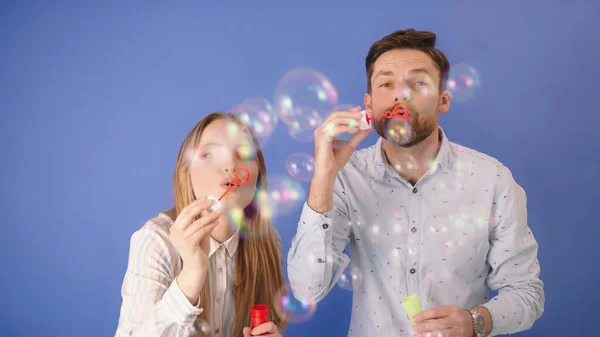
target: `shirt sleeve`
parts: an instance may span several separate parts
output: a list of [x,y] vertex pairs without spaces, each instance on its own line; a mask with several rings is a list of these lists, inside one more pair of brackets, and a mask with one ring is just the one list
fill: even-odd
[[[172,275],[173,254],[169,248],[168,235],[147,227],[133,234],[131,239],[128,265],[121,290],[123,302],[121,307],[119,321],[115,337],[134,336],[156,337],[179,336],[183,337],[194,335],[194,322],[203,309],[192,305],[179,287],[175,278],[178,275]],[[177,254],[175,258],[180,258]]]
[[344,196],[344,187],[338,173],[334,187],[333,209],[323,214],[315,212],[305,201],[296,233],[293,239],[287,258],[288,276],[294,297],[302,301],[311,301],[317,302],[324,298],[335,285],[338,279],[350,261],[344,250],[350,240],[351,228],[349,224],[348,208]]
[[510,334],[529,329],[542,314],[544,309],[545,298],[543,284],[539,277],[540,273],[540,267],[537,257],[538,245],[527,222],[526,192],[515,181],[507,167],[501,165],[499,168],[494,207],[492,213],[494,221],[490,236],[490,249],[488,253],[488,262],[491,268],[486,281],[489,288],[498,291],[497,295],[484,305],[491,313],[493,324],[493,329],[490,336],[502,334]]

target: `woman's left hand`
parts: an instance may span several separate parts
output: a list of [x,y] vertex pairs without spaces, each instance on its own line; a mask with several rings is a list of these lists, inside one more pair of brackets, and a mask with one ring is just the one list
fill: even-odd
[[252,329],[249,327],[245,327],[243,330],[244,337],[262,336],[269,337],[282,337],[278,330],[278,327],[272,322],[268,322],[260,325]]

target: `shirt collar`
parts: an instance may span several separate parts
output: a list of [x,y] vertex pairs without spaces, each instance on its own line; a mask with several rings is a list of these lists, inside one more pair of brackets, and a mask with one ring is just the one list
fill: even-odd
[[[445,172],[449,172],[451,166],[451,162],[453,158],[453,151],[449,142],[442,128],[438,126],[440,132],[441,144],[440,149],[437,154],[430,167],[435,170],[438,166]],[[374,169],[375,177],[379,179],[384,179],[386,174],[390,177],[394,175],[395,170],[390,166],[385,156],[382,141],[383,139],[380,137],[375,146]]]
[[210,240],[210,247],[209,258],[221,247],[219,246],[224,246],[226,249],[230,257],[233,257],[236,251],[239,244],[239,229],[236,230],[225,242],[221,243],[217,242],[216,240],[211,237]]

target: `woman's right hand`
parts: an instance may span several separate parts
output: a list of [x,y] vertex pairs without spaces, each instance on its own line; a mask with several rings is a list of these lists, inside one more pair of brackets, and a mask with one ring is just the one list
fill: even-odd
[[[219,224],[218,219],[222,212],[221,210],[210,213],[206,210],[212,205],[212,200],[203,197],[184,207],[171,227],[169,238],[171,242],[181,257],[183,262],[183,267],[180,273],[177,277],[177,281],[180,288],[192,305],[196,305],[198,299],[205,279],[209,264],[208,257],[210,247],[209,241],[212,230]],[[200,218],[195,220],[200,214]]]

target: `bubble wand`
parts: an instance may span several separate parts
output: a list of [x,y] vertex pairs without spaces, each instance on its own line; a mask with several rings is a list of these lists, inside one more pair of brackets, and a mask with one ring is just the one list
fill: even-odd
[[[223,206],[220,200],[230,191],[237,189],[241,184],[246,182],[250,179],[250,175],[249,171],[245,168],[238,168],[235,172],[234,176],[234,180],[228,183],[228,188],[218,199],[211,195],[206,198],[212,200],[213,204],[207,210],[212,213],[222,208]],[[245,178],[240,178],[240,172],[245,172]]]
[[[392,110],[386,111],[383,115],[370,117],[366,114],[366,110],[362,110],[360,113],[364,116],[364,121],[367,123],[360,123],[359,128],[361,130],[365,130],[371,128],[371,124],[370,124],[373,119],[381,118],[385,118],[390,119],[394,117],[398,119],[407,119],[409,114],[409,110],[403,105],[399,103],[397,103]],[[394,102],[398,102],[398,98],[396,98]]]

